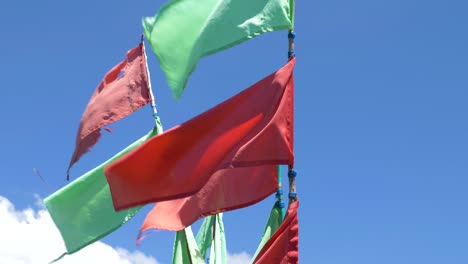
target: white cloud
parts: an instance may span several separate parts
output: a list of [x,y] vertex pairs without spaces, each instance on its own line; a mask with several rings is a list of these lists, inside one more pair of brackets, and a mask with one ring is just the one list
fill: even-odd
[[240,253],[233,253],[235,254],[228,253],[227,260],[227,264],[249,264],[251,260],[252,257],[248,254],[246,252],[242,252]]
[[[66,250],[58,230],[55,226],[50,216],[43,206],[37,211],[30,208],[22,210],[16,210],[13,204],[6,198],[0,196],[0,263],[17,264],[25,264],[48,263],[60,255]],[[105,263],[126,264],[158,264],[157,260],[138,251],[130,252],[128,250],[120,248],[114,248],[102,242],[97,242],[82,250],[59,261],[59,264]]]

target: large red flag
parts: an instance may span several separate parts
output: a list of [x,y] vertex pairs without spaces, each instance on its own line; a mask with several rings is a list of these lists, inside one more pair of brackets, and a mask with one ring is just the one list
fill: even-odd
[[256,264],[268,264],[272,263],[285,264],[298,264],[299,229],[298,218],[297,212],[298,206],[298,200],[290,204],[287,214],[282,224],[264,246],[257,256],[254,262]]
[[147,74],[146,59],[142,42],[136,47],[127,52],[127,58],[109,71],[98,86],[91,98],[83,114],[78,131],[76,139],[76,146],[67,171],[67,180],[70,169],[80,158],[84,154],[90,150],[90,148],[96,144],[101,135],[100,129],[127,116],[136,111],[146,104],[151,101]]
[[[107,167],[105,172],[111,191],[115,209],[120,210],[148,203],[182,198],[195,194],[206,184],[210,176],[223,169],[242,168],[252,168],[263,165],[293,164],[293,70],[295,63],[294,58],[286,66],[233,97],[200,115],[151,139]],[[251,193],[257,191],[250,188]],[[243,172],[249,174],[249,169]]]
[[276,165],[265,165],[263,166],[234,168],[220,170],[212,175],[202,189],[195,194],[188,197],[166,201],[156,203],[154,207],[147,216],[140,230],[141,233],[150,229],[162,229],[174,231],[179,231],[191,225],[200,218],[211,215],[248,206],[258,202],[275,192],[278,188],[277,175],[278,170]]

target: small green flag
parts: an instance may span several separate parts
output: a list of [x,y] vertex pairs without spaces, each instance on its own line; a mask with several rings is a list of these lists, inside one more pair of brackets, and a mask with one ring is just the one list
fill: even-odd
[[267,32],[292,29],[293,25],[293,0],[192,0],[172,0],[160,9],[156,16],[144,18],[143,23],[144,33],[157,57],[175,97],[179,98],[183,92],[189,77],[195,68],[199,58],[224,50]]
[[172,261],[173,264],[205,264],[208,249],[210,249],[209,262],[211,264],[227,264],[227,253],[226,244],[223,221],[222,220],[222,214],[220,214],[209,216],[205,218],[195,240],[195,238],[190,227],[180,231],[176,232],[176,236],[174,244],[174,249]]
[[205,264],[204,258],[202,256],[199,250],[193,234],[190,226],[185,229],[177,232],[176,231],[176,235],[174,243],[173,255],[172,259],[172,263],[177,264]]
[[261,250],[271,237],[274,234],[281,224],[283,220],[282,217],[281,208],[278,207],[277,202],[274,207],[272,209],[263,235],[260,243],[252,259],[252,261],[254,261]]
[[158,134],[162,133],[162,127],[158,118],[155,127],[145,136],[141,138],[123,150],[107,161],[83,175],[68,185],[46,198],[44,202],[52,218],[59,230],[65,243],[67,251],[64,255],[74,253],[109,234],[127,222],[139,211],[140,207],[133,208],[126,210],[115,212],[109,187],[103,171],[105,166],[154,136]]

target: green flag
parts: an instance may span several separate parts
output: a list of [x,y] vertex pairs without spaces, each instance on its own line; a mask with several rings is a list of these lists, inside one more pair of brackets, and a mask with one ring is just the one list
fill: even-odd
[[[219,214],[210,216],[205,219],[203,224],[197,234],[196,240],[202,254],[203,258],[206,258],[206,252],[209,247],[210,249],[210,264],[227,264],[227,253],[225,235],[223,222],[222,218],[223,214],[221,213]],[[206,220],[207,224],[204,224]]]
[[73,253],[113,232],[132,218],[138,211],[141,207],[115,212],[108,184],[103,171],[105,166],[149,139],[155,135],[162,133],[162,127],[158,118],[155,127],[145,136],[141,138],[123,150],[107,161],[90,171],[86,173],[68,185],[46,198],[44,202],[52,218],[59,230],[65,243],[67,251],[64,255]]
[[150,43],[168,80],[174,96],[179,99],[183,91],[190,75],[195,68],[199,59],[203,57],[234,46],[264,33],[279,30],[292,29],[293,23],[293,0],[192,0],[172,0],[160,9],[156,17],[148,17],[143,19],[144,34]]
[[275,232],[279,227],[283,221],[281,209],[278,206],[276,202],[275,205],[272,209],[263,235],[260,243],[252,259],[252,261],[254,261],[261,250]]
[[227,264],[227,253],[226,244],[223,221],[222,220],[222,214],[220,214],[209,216],[204,219],[203,223],[198,232],[196,239],[194,237],[191,228],[189,227],[183,230],[176,232],[176,236],[174,244],[174,249],[172,261],[173,264],[204,264],[208,249],[210,249],[210,264]]
[[177,264],[205,264],[204,258],[202,256],[199,250],[196,242],[190,227],[187,227],[186,229],[176,232],[176,235],[174,243],[173,255],[172,259],[172,263]]

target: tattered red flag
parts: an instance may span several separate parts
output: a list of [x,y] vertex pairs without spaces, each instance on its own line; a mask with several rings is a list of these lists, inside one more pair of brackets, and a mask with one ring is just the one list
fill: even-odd
[[264,246],[257,256],[254,262],[256,264],[268,264],[272,263],[285,264],[298,264],[299,228],[297,211],[299,203],[300,202],[296,201],[289,205],[289,208],[286,216],[283,222],[273,235]]
[[69,178],[69,172],[72,166],[87,152],[96,144],[101,135],[100,129],[125,117],[136,111],[151,101],[147,72],[146,59],[142,42],[136,47],[127,52],[127,58],[110,70],[104,77],[92,96],[83,114],[78,131],[76,139],[76,145],[67,172],[67,181]]
[[[182,198],[195,194],[206,184],[212,175],[223,170],[229,170],[237,168],[247,168],[242,172],[251,175],[249,169],[264,165],[293,164],[293,70],[295,63],[294,58],[286,66],[233,97],[202,114],[153,138],[105,168],[105,172],[110,188],[115,209],[120,210],[144,204]],[[253,194],[257,191],[245,185]],[[265,182],[272,179],[265,177]]]

